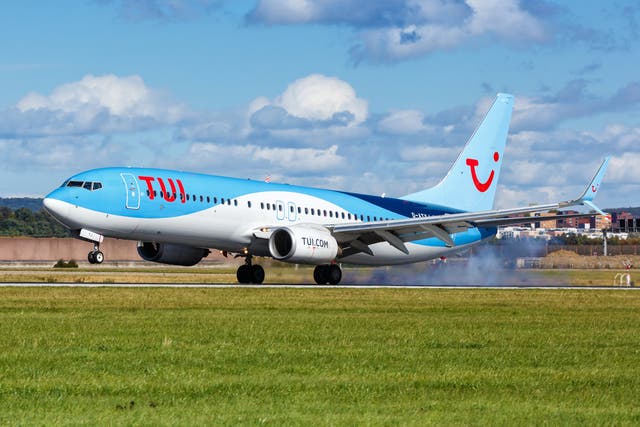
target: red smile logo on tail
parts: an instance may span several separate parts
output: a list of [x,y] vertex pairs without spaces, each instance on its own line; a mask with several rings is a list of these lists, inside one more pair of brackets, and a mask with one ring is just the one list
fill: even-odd
[[[491,170],[488,179],[484,182],[480,181],[477,175],[476,167],[478,166],[479,162],[478,160],[470,158],[466,158],[466,163],[470,168],[472,180],[476,188],[479,192],[486,192],[490,187],[492,183],[494,176],[494,170]],[[499,153],[494,151],[493,157],[494,161],[498,163],[499,157]]]

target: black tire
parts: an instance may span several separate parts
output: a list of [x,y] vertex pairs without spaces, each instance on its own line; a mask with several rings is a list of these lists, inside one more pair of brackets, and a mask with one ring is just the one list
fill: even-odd
[[335,264],[333,264],[328,266],[327,271],[327,282],[331,285],[337,285],[341,281],[342,275],[341,269],[339,265]]
[[251,282],[255,284],[262,284],[265,278],[265,272],[263,268],[259,265],[254,265],[252,266],[251,267]]
[[329,274],[328,273],[328,265],[319,265],[315,267],[313,275],[315,282],[319,285],[324,285],[328,283]]
[[95,257],[95,253],[92,251],[88,253],[88,257],[87,258],[89,263],[91,264],[95,264],[96,262]]
[[245,264],[240,266],[237,270],[237,272],[236,276],[239,283],[243,284],[247,284],[251,282],[251,278],[252,274],[251,266]]

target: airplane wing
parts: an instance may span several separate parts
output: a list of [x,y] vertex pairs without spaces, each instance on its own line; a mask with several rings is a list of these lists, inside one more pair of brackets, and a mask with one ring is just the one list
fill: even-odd
[[[462,232],[469,228],[480,227],[492,227],[509,224],[528,223],[543,220],[551,220],[568,216],[564,215],[537,217],[519,216],[514,218],[515,215],[525,215],[580,205],[584,205],[593,209],[599,214],[606,214],[592,202],[596,195],[610,158],[606,158],[581,196],[575,200],[517,208],[448,214],[425,217],[363,223],[326,225],[332,234],[343,248],[342,256],[346,257],[361,252],[373,255],[369,245],[380,242],[385,241],[404,253],[409,253],[404,243],[433,237],[438,238],[450,247],[456,246],[450,234]],[[571,215],[572,217],[581,216],[593,216],[593,213]]]

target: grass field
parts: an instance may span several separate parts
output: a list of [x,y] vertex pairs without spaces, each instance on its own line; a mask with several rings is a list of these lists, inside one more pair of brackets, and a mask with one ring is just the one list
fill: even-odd
[[310,425],[574,424],[640,424],[640,369],[637,361],[640,355],[640,293],[632,291],[369,289],[220,289],[0,288],[0,425],[93,425],[97,424],[158,425]]

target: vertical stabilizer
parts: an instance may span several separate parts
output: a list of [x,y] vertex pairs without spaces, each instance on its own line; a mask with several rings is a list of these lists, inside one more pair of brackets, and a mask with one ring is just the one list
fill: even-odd
[[513,96],[508,94],[498,94],[493,104],[453,165],[441,182],[434,187],[404,196],[403,199],[446,206],[466,211],[492,210],[503,157],[513,105]]

